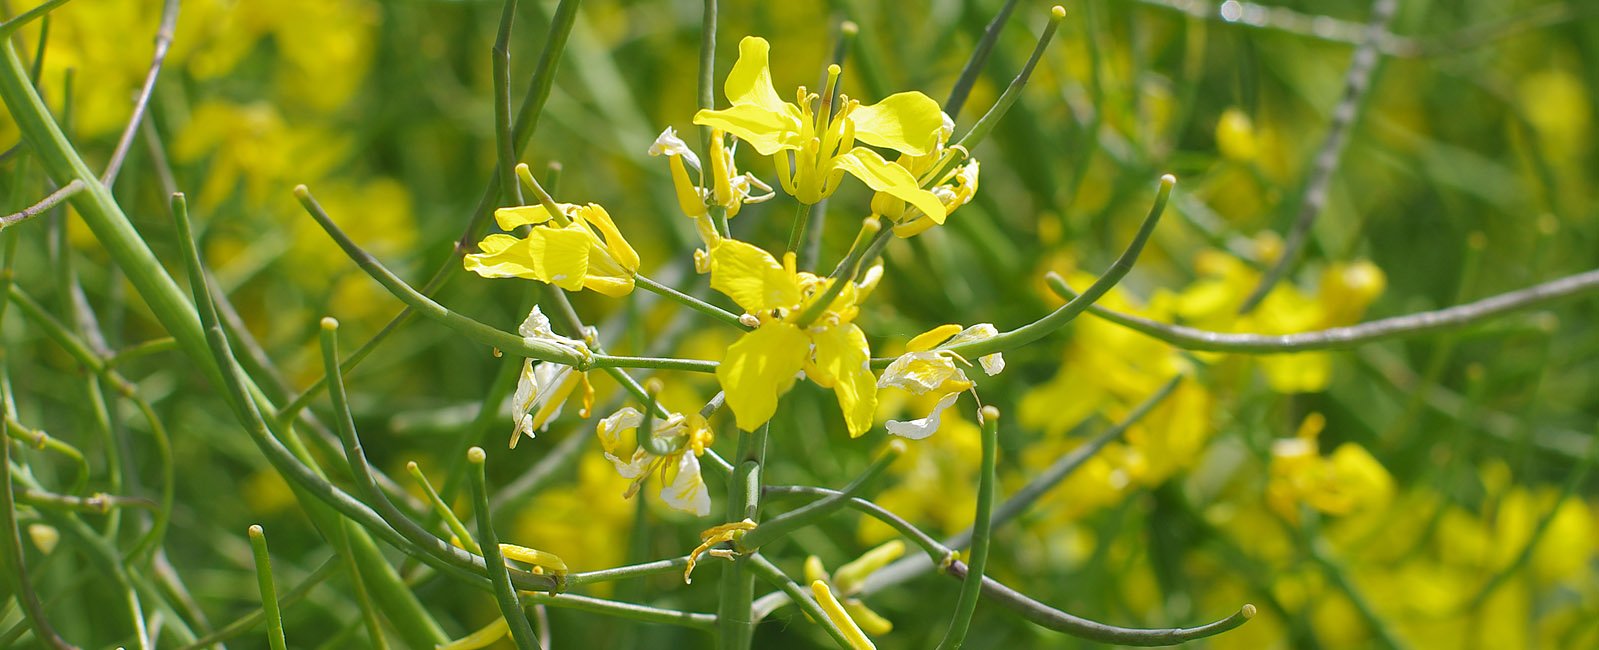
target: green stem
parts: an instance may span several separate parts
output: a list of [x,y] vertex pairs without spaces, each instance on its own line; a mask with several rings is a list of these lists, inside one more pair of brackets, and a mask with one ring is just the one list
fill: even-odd
[[567,582],[568,586],[616,581],[634,578],[665,574],[680,574],[687,565],[688,557],[682,557],[587,572],[567,574]]
[[263,528],[259,525],[252,525],[249,529],[249,538],[253,554],[257,581],[267,624],[267,639],[272,650],[287,650],[283,626]]
[[830,281],[823,293],[810,299],[794,322],[802,329],[808,326],[823,314],[847,284],[855,281],[862,267],[871,262],[876,252],[881,250],[879,243],[885,241],[891,236],[892,230],[882,228],[881,220],[874,216],[865,219],[849,251],[829,276]]
[[[178,649],[181,650],[199,650],[203,648],[213,647],[230,639],[243,635],[262,623],[266,617],[265,609],[257,609],[208,635]],[[296,586],[283,594],[279,601],[279,608],[289,607],[309,594],[310,590],[332,576],[337,570],[341,560],[335,557],[327,560]]]
[[480,542],[498,605],[509,626],[512,638],[519,650],[537,650],[539,646],[513,586],[494,531],[486,484],[485,469],[486,454],[480,447],[472,447],[467,454],[469,465],[468,476],[475,504]]
[[[1418,337],[1437,332],[1470,327],[1495,318],[1562,300],[1599,292],[1599,270],[1592,270],[1445,309],[1403,315],[1345,327],[1282,335],[1213,332],[1184,326],[1163,323],[1095,306],[1087,309],[1096,316],[1186,350],[1265,354],[1350,348],[1378,341]],[[1057,277],[1048,280],[1052,290],[1064,298],[1078,295]]]
[[551,594],[539,592],[523,592],[522,596],[531,604],[540,604],[647,622],[682,626],[709,631],[717,627],[717,616],[712,614],[674,610],[572,594]]
[[12,33],[34,20],[45,16],[54,9],[71,0],[46,0],[46,1],[15,17],[0,24],[0,39],[8,40]]
[[963,646],[981,589],[990,543],[991,520],[996,482],[997,435],[999,415],[998,409],[990,406],[982,408],[980,420],[982,425],[981,460],[978,491],[967,575],[963,582],[950,627],[938,648],[956,650]]
[[896,439],[892,441],[871,465],[841,491],[774,518],[747,532],[736,544],[741,553],[752,553],[768,543],[783,538],[801,528],[817,523],[847,505],[850,500],[856,497],[906,451],[905,442]]
[[57,634],[49,623],[41,603],[28,578],[15,509],[15,501],[13,493],[10,443],[6,434],[8,415],[4,400],[0,400],[0,554],[0,568],[3,568],[8,589],[15,594],[22,607],[25,618],[39,640],[58,650],[75,648]]
[[[718,615],[719,647],[723,650],[747,650],[750,646],[754,623],[752,614],[753,592],[753,576],[746,568],[747,557],[736,557],[724,565],[719,592]],[[762,468],[770,423],[759,426],[754,432],[741,432],[735,458],[735,469],[728,482],[727,521],[755,520],[758,514]]]
[[724,323],[743,330],[752,329],[739,321],[739,316],[721,308],[648,278],[640,273],[634,277],[635,285],[672,300]]
[[511,205],[522,205],[522,196],[513,170],[516,166],[516,149],[512,139],[513,124],[510,113],[509,72],[510,67],[509,44],[518,0],[505,0],[496,39],[491,53],[493,81],[498,184],[506,202]]
[[[1176,179],[1169,174],[1161,177],[1155,201],[1132,241],[1114,263],[1082,294],[1039,320],[987,339],[941,348],[969,359],[1016,348],[1034,342],[1055,331],[1078,316],[1117,284],[1129,273],[1164,212]],[[886,367],[893,359],[873,359],[872,367]]]
[[786,253],[797,255],[805,238],[805,234],[809,221],[809,216],[815,205],[801,201],[797,205],[786,249]]
[[961,110],[982,68],[991,53],[1000,32],[1018,3],[1018,0],[1007,0],[987,26],[982,36],[964,65],[943,107],[946,114],[958,119]]
[[407,462],[406,469],[423,492],[434,511],[445,523],[467,551],[477,554],[482,554],[481,547],[470,534],[463,523],[456,515],[453,510],[441,497],[424,475],[415,461]]

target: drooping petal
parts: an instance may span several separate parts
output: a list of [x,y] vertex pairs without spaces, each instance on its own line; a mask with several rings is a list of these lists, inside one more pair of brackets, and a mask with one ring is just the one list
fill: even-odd
[[874,105],[858,107],[847,116],[854,122],[856,139],[862,142],[891,149],[914,156],[924,155],[937,146],[938,137],[943,128],[945,118],[936,101],[919,92],[912,91],[893,94]]
[[[964,329],[949,340],[945,345],[952,346],[994,338],[1000,333],[992,323],[979,323]],[[996,352],[979,358],[979,362],[985,373],[990,376],[998,375],[1005,367],[1005,362],[1001,353]]]
[[752,431],[769,420],[775,412],[779,396],[791,388],[809,353],[809,340],[798,327],[784,322],[769,322],[743,336],[728,349],[716,372],[728,406],[734,413],[737,425],[741,430]]
[[887,161],[874,151],[864,147],[858,147],[833,159],[833,165],[859,179],[873,190],[887,193],[907,202],[921,210],[936,223],[942,224],[946,214],[943,204],[936,195],[920,188],[915,177],[905,168]]
[[619,457],[629,454],[630,441],[627,432],[635,429],[642,423],[642,413],[631,407],[624,407],[615,413],[600,420],[596,425],[596,435],[600,442],[603,450],[607,455]]
[[710,501],[707,488],[702,477],[697,457],[691,452],[678,454],[676,464],[666,470],[667,484],[662,486],[661,497],[669,507],[703,517],[710,513]]
[[781,112],[786,104],[775,90],[771,77],[768,61],[770,45],[763,37],[746,36],[739,43],[739,57],[725,80],[724,91],[729,102],[736,106],[748,104],[762,107],[771,112]]
[[668,126],[658,137],[656,141],[650,146],[647,152],[649,156],[682,156],[685,161],[697,171],[701,170],[701,164],[696,153],[678,136],[674,128]]
[[710,267],[712,288],[726,295],[750,314],[778,308],[790,308],[798,304],[802,297],[799,285],[793,273],[784,268],[771,254],[760,248],[741,241],[724,239],[712,250]]
[[915,440],[927,438],[940,428],[942,412],[954,403],[961,393],[953,392],[940,399],[935,405],[931,413],[923,418],[907,421],[888,420],[885,425],[889,433]]
[[600,205],[591,203],[576,210],[577,214],[584,220],[600,231],[605,241],[605,249],[616,262],[629,271],[636,271],[640,263],[639,256],[622,235],[607,211]]
[[517,277],[529,279],[538,279],[534,261],[529,258],[520,238],[504,234],[491,234],[479,243],[480,253],[466,255],[463,262],[465,269],[487,278]]
[[[520,226],[538,224],[546,222],[551,218],[546,208],[542,205],[531,205],[501,208],[495,210],[495,220],[502,230],[510,231]],[[556,204],[564,211],[569,212],[572,206],[568,204]]]
[[720,110],[703,109],[695,114],[693,123],[723,130],[750,144],[762,155],[773,155],[780,151],[800,148],[802,142],[800,134],[801,120],[799,113],[786,105],[783,110],[774,111],[755,104],[743,104]]
[[535,436],[532,412],[537,394],[537,386],[533,360],[527,359],[524,363],[512,401],[512,414],[515,425],[509,447],[514,450],[523,434],[531,438]]
[[819,385],[832,388],[839,402],[851,437],[858,437],[870,429],[876,407],[876,382],[869,366],[870,351],[864,334],[853,322],[810,332],[815,347],[814,360],[809,369],[812,379]]

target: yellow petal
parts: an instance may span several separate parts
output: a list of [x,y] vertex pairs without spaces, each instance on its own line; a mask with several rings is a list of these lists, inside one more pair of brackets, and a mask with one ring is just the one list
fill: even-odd
[[697,187],[689,177],[681,155],[674,155],[669,157],[669,166],[674,187],[681,210],[689,217],[696,218],[706,214],[705,200],[700,194]]
[[779,397],[792,386],[808,355],[809,340],[796,326],[781,322],[769,322],[743,336],[728,349],[716,372],[728,406],[734,413],[737,425],[741,430],[752,431],[769,420],[775,412]]
[[906,346],[906,352],[922,352],[930,350],[961,331],[962,327],[957,324],[945,324],[923,333],[913,338]]
[[746,35],[739,44],[740,54],[724,84],[724,91],[730,103],[737,105],[752,104],[774,112],[780,112],[786,104],[774,89],[768,64],[769,44],[764,38]]
[[721,110],[702,109],[694,115],[694,123],[723,130],[748,143],[763,155],[772,155],[782,150],[799,149],[801,145],[800,127],[801,119],[797,110],[785,105],[783,110],[772,110],[756,104],[742,104]]
[[503,234],[491,234],[478,244],[481,253],[465,255],[464,264],[466,269],[487,278],[519,277],[530,279],[538,279],[534,267],[535,263],[527,255],[526,247],[520,245],[522,240],[514,236]]
[[848,117],[854,123],[856,139],[867,144],[884,147],[915,156],[924,155],[934,148],[944,124],[943,114],[936,101],[919,92],[895,93],[874,105],[857,107]]
[[711,287],[729,297],[749,313],[756,313],[778,308],[792,308],[801,301],[801,292],[795,276],[784,268],[765,250],[741,241],[726,239],[716,245],[711,254]]
[[873,190],[887,193],[903,200],[918,208],[936,223],[942,224],[946,215],[943,203],[932,193],[920,188],[915,177],[905,168],[887,161],[874,151],[863,147],[858,147],[835,158],[833,162],[834,167],[843,170],[859,179]]
[[534,279],[553,284],[569,291],[581,290],[588,271],[588,262],[591,243],[590,236],[579,226],[565,228],[534,228],[524,243],[528,256],[533,262]]
[[636,271],[640,263],[639,256],[622,235],[606,210],[600,205],[591,203],[577,210],[582,219],[597,228],[604,238],[605,248],[616,262],[629,271]]
[[876,407],[876,380],[869,367],[869,349],[864,333],[853,323],[812,331],[811,337],[815,347],[814,362],[810,367],[812,379],[819,385],[833,389],[841,407],[851,437],[859,437],[871,428]]
[[[538,224],[549,221],[551,217],[543,205],[532,205],[500,208],[495,211],[495,219],[502,230],[510,231],[520,226]],[[556,204],[564,211],[570,209],[570,204]]]
[[865,634],[879,636],[892,632],[893,627],[892,623],[872,610],[859,600],[851,599],[842,603],[845,609]]

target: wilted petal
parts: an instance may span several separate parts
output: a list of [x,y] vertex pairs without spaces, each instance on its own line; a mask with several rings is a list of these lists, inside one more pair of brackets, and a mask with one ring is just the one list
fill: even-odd
[[667,470],[669,480],[662,489],[661,496],[663,500],[669,507],[701,516],[709,515],[710,501],[707,488],[703,480],[697,458],[691,451],[679,455],[675,466]]
[[948,394],[937,402],[929,415],[923,418],[907,421],[889,420],[885,426],[890,433],[910,439],[918,440],[926,438],[936,432],[941,425],[941,413],[956,401],[961,393],[953,392]]

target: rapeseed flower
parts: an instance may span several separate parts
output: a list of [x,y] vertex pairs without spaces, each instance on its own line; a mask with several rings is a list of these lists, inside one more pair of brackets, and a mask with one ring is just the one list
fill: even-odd
[[510,231],[522,226],[532,226],[525,238],[504,234],[491,234],[479,243],[480,253],[466,255],[464,262],[466,269],[488,278],[519,277],[556,285],[569,291],[588,289],[610,297],[621,297],[631,292],[640,260],[603,207],[592,203],[586,205],[556,204],[563,214],[554,218],[542,204],[496,209],[495,220],[503,230]]
[[887,193],[913,205],[939,221],[945,216],[944,204],[932,193],[921,188],[915,176],[903,167],[889,162],[873,149],[855,145],[855,140],[918,157],[934,150],[944,117],[936,102],[918,91],[896,93],[873,105],[864,105],[843,95],[833,98],[840,69],[835,65],[829,68],[827,85],[820,97],[800,86],[794,103],[784,102],[774,88],[768,63],[769,45],[765,38],[747,37],[740,42],[740,54],[723,87],[731,108],[717,110],[705,109],[695,114],[694,123],[720,129],[748,143],[761,154],[773,157],[783,189],[804,204],[815,204],[832,194],[845,174],[855,176],[875,191]]

